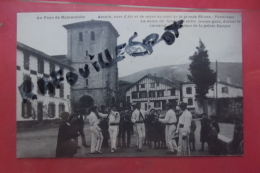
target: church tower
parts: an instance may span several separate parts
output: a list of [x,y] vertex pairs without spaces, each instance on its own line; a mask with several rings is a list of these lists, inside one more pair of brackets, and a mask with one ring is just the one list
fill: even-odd
[[[94,68],[93,64],[95,61],[98,65],[98,54],[102,54],[104,62],[108,62],[105,52],[107,48],[112,58],[115,58],[116,54],[115,49],[117,45],[117,39],[119,35],[117,31],[110,22],[106,21],[98,21],[92,20],[89,21],[74,23],[62,26],[67,30],[67,41],[68,51],[67,56],[69,65],[74,68],[74,72],[78,75],[78,79],[76,83],[71,88],[71,103],[73,111],[76,109],[83,109],[89,108],[93,105],[99,106],[102,105],[106,105],[117,104],[118,86],[118,68],[116,63],[114,66],[102,69],[102,68],[98,71]],[[84,78],[80,75],[79,68],[85,69],[84,68],[87,63],[90,73],[88,78]]]

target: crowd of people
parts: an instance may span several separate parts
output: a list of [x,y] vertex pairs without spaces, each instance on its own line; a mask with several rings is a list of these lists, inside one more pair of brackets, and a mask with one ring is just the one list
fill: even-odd
[[[187,103],[182,102],[179,106],[180,110],[177,114],[174,106],[171,102],[166,104],[167,111],[165,115],[161,113],[161,110],[155,110],[149,106],[147,111],[142,110],[140,107],[140,103],[135,103],[130,106],[125,106],[124,109],[118,111],[116,104],[109,107],[103,105],[99,108],[95,106],[92,106],[88,113],[87,117],[90,125],[91,139],[90,154],[102,154],[101,148],[110,148],[111,153],[115,152],[120,148],[129,148],[131,143],[131,137],[136,131],[136,141],[135,146],[137,152],[143,152],[143,145],[145,145],[149,148],[163,148],[168,149],[167,154],[182,156],[189,156],[191,151],[195,151],[195,136],[196,124],[187,108]],[[77,152],[77,148],[79,148],[78,137],[81,136],[83,147],[89,147],[86,143],[84,131],[84,121],[82,115],[73,113],[71,115],[67,112],[62,112],[61,117],[64,121],[61,123],[58,134],[56,157],[73,157]],[[218,139],[218,135],[220,129],[215,116],[208,117],[205,113],[202,114],[200,135],[201,149],[198,151],[204,151],[204,144],[207,142],[210,154],[217,155],[220,153],[220,148]]]

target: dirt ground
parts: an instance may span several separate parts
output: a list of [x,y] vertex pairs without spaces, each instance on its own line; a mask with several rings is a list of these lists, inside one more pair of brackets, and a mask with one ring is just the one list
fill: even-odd
[[[38,130],[33,129],[24,131],[17,132],[17,158],[54,158],[56,149],[58,129],[57,127],[53,127],[48,129],[36,129]],[[143,152],[139,152],[135,151],[135,142],[136,136],[135,132],[131,137],[131,141],[130,148],[122,148],[117,150],[117,152],[113,153],[110,152],[110,148],[101,148],[103,154],[90,154],[90,148],[85,148],[83,147],[79,148],[77,153],[74,157],[170,157],[175,157],[177,156],[167,155],[166,153],[167,149],[150,149],[146,146],[143,147]],[[208,147],[206,143],[204,152],[197,151],[201,148],[200,137],[200,120],[195,120],[197,127],[195,133],[195,141],[196,139],[195,145],[196,151],[191,151],[191,156],[208,156]],[[220,134],[224,135],[230,138],[232,138],[233,131],[234,125],[230,124],[219,123],[221,129]],[[86,138],[87,144],[90,145],[91,135],[89,127],[89,124],[86,124],[84,130]],[[81,144],[81,137],[79,137],[79,144]]]

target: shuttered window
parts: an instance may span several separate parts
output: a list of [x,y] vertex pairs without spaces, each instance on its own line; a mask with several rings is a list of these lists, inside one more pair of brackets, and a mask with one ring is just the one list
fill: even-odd
[[28,102],[22,102],[22,117],[25,118],[30,118],[32,115],[32,107],[31,102],[27,101]]
[[54,118],[55,116],[55,104],[53,103],[49,103],[48,108],[48,115],[50,118]]

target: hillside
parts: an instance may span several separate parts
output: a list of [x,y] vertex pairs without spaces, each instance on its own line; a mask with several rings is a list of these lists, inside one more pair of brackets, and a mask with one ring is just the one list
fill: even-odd
[[[187,74],[190,74],[189,70],[189,64],[182,64],[180,65],[176,65],[162,66],[144,70],[122,77],[120,77],[120,80],[124,80],[130,82],[135,82],[141,78],[142,77],[150,73],[151,75],[155,75],[159,77],[164,77],[170,79],[175,79],[183,81],[187,81]],[[242,86],[242,63],[224,62],[218,62],[218,77],[221,81],[226,82],[228,76],[232,78],[231,79],[232,84],[239,86]],[[215,63],[211,63],[211,69],[216,70],[216,63],[214,62]]]

